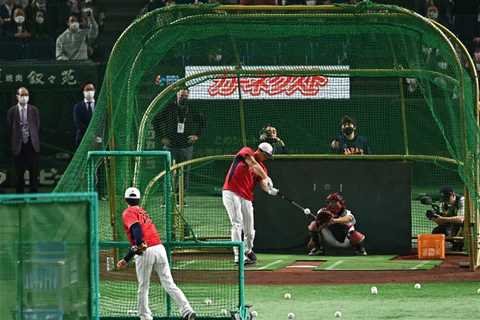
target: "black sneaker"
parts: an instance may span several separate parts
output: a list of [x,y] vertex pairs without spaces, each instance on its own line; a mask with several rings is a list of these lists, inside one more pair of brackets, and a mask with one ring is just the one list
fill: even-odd
[[355,254],[359,256],[367,256],[367,253],[365,248],[363,247],[361,247],[355,250]]
[[190,312],[190,313],[186,315],[181,319],[184,320],[195,320],[196,318],[196,313],[194,312]]
[[308,256],[319,256],[324,254],[325,253],[323,248],[313,248],[313,250],[312,248],[308,254]]
[[257,258],[254,252],[252,251],[250,251],[247,255],[246,253],[246,257],[250,260],[254,262],[258,261],[257,260]]
[[244,261],[244,265],[252,265],[256,263],[256,260],[252,260],[246,256]]

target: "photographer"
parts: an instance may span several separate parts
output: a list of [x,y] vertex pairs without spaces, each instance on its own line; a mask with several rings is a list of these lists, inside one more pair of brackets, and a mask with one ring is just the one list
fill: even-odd
[[278,138],[278,133],[276,128],[270,124],[268,124],[264,126],[260,132],[259,143],[266,142],[273,146],[273,154],[285,154],[288,152],[285,144],[283,140],[279,137]]
[[[427,218],[438,224],[432,231],[433,234],[443,234],[447,237],[461,236],[464,219],[464,197],[456,194],[451,186],[444,186],[440,188],[441,204],[435,211],[427,211]],[[455,242],[454,240],[452,249],[460,251],[463,249],[463,242]]]

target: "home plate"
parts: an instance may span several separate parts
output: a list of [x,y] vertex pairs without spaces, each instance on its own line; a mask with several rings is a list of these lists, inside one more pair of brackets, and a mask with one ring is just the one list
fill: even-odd
[[293,264],[286,267],[288,268],[292,268],[307,269],[313,269],[321,264],[324,261],[297,261]]

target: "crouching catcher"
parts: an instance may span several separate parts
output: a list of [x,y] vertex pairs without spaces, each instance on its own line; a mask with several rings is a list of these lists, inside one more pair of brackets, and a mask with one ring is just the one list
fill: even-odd
[[365,235],[355,229],[356,220],[351,211],[346,208],[346,204],[343,196],[339,193],[331,193],[326,197],[327,206],[320,209],[317,214],[316,219],[309,224],[308,229],[310,233],[310,240],[308,244],[310,250],[309,255],[311,256],[325,254],[325,244],[333,247],[342,248],[352,247],[357,255],[367,255],[364,245]]

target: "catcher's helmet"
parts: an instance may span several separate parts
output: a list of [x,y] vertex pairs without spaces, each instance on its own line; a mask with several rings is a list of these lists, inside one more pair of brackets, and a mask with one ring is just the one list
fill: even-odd
[[338,192],[334,192],[334,193],[329,194],[326,199],[328,202],[332,201],[336,201],[340,202],[343,207],[345,207],[346,203],[343,196],[339,193]]

